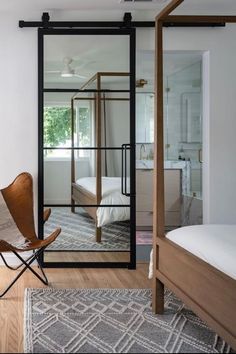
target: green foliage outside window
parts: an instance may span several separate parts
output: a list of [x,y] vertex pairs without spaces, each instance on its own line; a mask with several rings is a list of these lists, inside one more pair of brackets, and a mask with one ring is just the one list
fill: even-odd
[[84,107],[80,107],[79,110],[79,123],[78,121],[79,129],[79,146],[83,146],[82,147],[86,146],[90,146],[90,138],[91,130],[89,116],[89,108]]
[[[58,147],[71,146],[71,108],[64,106],[54,106],[49,107],[44,107],[44,146],[49,147]],[[91,134],[90,113],[90,109],[87,107],[79,107],[77,112],[78,116],[76,131],[78,132],[77,137],[75,134],[75,142],[78,138],[77,145],[83,147],[91,145]],[[53,150],[45,150],[45,156],[50,156],[54,154]],[[82,156],[86,155],[86,152],[82,152]],[[80,155],[80,152],[77,153]],[[64,154],[65,152],[61,153]]]
[[68,107],[45,107],[44,110],[44,145],[50,147],[56,147],[62,144],[65,144],[67,140],[71,139],[71,109]]

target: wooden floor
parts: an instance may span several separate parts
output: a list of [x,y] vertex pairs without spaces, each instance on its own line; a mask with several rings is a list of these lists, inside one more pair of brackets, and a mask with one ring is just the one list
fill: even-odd
[[[137,270],[133,271],[124,269],[45,269],[51,286],[57,288],[147,288],[151,287],[151,282],[147,279],[148,269],[148,264],[138,264]],[[22,277],[7,294],[4,298],[0,299],[0,353],[23,353],[23,313],[24,289],[28,287],[33,288],[44,287],[42,283],[27,270]],[[8,284],[15,272],[8,270],[4,267],[0,267],[1,290]]]
[[44,261],[47,262],[86,262],[126,262],[130,262],[130,252],[75,252],[49,252],[45,251],[44,254]]

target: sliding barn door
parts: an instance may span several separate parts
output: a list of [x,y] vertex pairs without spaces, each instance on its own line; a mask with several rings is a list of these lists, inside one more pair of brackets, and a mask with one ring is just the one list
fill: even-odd
[[[135,267],[135,111],[135,29],[87,29],[69,30],[39,29],[39,234],[42,239],[56,226],[63,228],[60,238],[44,252],[43,261],[46,266],[62,267]],[[52,211],[49,220],[43,225],[43,211],[49,207]]]

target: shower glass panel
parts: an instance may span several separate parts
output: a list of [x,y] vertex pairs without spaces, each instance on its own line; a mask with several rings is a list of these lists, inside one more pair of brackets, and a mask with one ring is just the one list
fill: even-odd
[[[202,57],[201,53],[186,52],[169,52],[164,54],[164,141],[165,169],[170,170],[169,175],[165,174],[165,185],[180,186],[179,193],[170,193],[170,190],[165,192],[166,210],[166,227],[170,229],[185,225],[202,224],[202,112]],[[180,171],[179,175],[173,171]]]

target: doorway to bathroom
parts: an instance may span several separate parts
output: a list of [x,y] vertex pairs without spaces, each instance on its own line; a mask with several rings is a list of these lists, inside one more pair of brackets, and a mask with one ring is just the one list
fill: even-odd
[[165,171],[171,170],[173,179],[170,184],[166,171],[165,178],[166,190],[165,194],[166,212],[166,228],[170,229],[182,226],[198,224],[202,224],[202,166],[203,162],[202,155],[202,132],[203,102],[202,53],[198,52],[166,52],[164,59],[164,71],[165,75],[164,86],[165,98],[164,111],[164,133]]
[[[203,160],[202,156],[203,96],[203,56],[202,52],[170,51],[164,53],[164,148],[165,156],[164,167],[165,189],[165,226],[166,232],[182,226],[198,224],[202,224],[203,215],[202,200],[202,174]],[[146,85],[136,88],[136,140],[137,144],[136,155],[136,190],[137,258],[147,259],[152,245],[153,199],[153,173],[154,163],[153,159],[154,151],[154,83],[151,79],[151,75],[154,65],[154,52],[148,51],[137,54],[137,63],[141,62],[147,73],[149,67],[150,73],[146,77]]]

